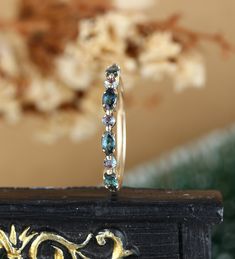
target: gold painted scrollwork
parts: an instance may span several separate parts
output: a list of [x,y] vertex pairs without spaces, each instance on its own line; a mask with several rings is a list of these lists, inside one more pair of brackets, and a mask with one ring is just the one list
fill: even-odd
[[125,250],[123,246],[123,243],[120,237],[115,236],[112,232],[108,230],[104,230],[104,231],[98,233],[98,234],[96,237],[97,243],[100,245],[105,245],[106,243],[106,239],[112,239],[114,243],[114,246],[112,255],[112,259],[118,259],[122,258],[127,257],[133,254],[133,251],[131,250]]
[[[9,236],[2,230],[0,230],[0,249],[5,249],[8,259],[24,259],[22,253],[28,244],[31,243],[28,253],[28,258],[35,259],[39,259],[38,254],[39,248],[44,242],[49,241],[54,241],[55,244],[59,244],[60,247],[53,245],[54,251],[54,259],[64,259],[64,253],[61,248],[66,249],[69,254],[70,254],[72,259],[76,259],[80,258],[85,259],[92,259],[85,256],[81,251],[81,249],[87,246],[89,242],[93,237],[92,233],[89,234],[86,239],[82,243],[78,244],[73,243],[61,236],[50,232],[33,232],[29,234],[30,227],[26,228],[19,236],[17,241],[17,236],[14,224],[13,226],[12,224]],[[130,255],[134,254],[134,251],[125,249],[122,239],[109,230],[105,230],[98,233],[95,237],[98,245],[103,246],[106,244],[106,239],[112,239],[113,243],[112,259],[121,259]]]
[[20,243],[21,241],[21,245],[17,247],[18,243],[17,241],[17,237],[14,224],[13,226],[12,224],[9,238],[4,231],[0,230],[0,248],[4,248],[7,253],[7,257],[10,259],[23,259],[22,254],[22,252],[26,245],[31,241],[33,237],[37,235],[37,233],[33,233],[29,235],[27,235],[28,232],[30,228],[27,228],[20,234],[19,239]]
[[[72,258],[73,259],[77,259],[77,255],[78,255],[83,259],[89,259],[89,258],[82,254],[79,250],[87,245],[93,236],[92,234],[89,234],[85,241],[83,243],[79,244],[75,244],[58,235],[51,233],[46,232],[42,232],[33,242],[30,248],[29,253],[30,258],[34,259],[38,259],[37,255],[39,246],[44,242],[47,241],[54,241],[60,244],[67,249]],[[56,249],[54,258],[57,259],[62,259],[64,258],[62,250],[54,246],[52,246]]]

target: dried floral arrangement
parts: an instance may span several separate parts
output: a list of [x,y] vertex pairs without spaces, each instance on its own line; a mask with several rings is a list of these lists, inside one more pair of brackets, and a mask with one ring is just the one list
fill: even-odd
[[[88,1],[84,0],[20,0],[17,16],[13,22],[0,21],[0,114],[6,121],[16,122],[29,115],[37,116],[45,122],[40,138],[49,143],[68,135],[72,140],[79,140],[88,137],[94,133],[98,126],[98,114],[101,110],[100,99],[102,89],[103,72],[107,65],[114,62],[120,64],[123,69],[126,90],[131,94],[131,90],[141,78],[156,81],[162,80],[166,76],[171,78],[175,89],[180,90],[190,86],[195,87],[203,87],[205,80],[205,69],[202,55],[198,49],[200,42],[204,40],[218,44],[224,52],[232,51],[232,47],[220,34],[207,34],[196,32],[179,25],[180,16],[174,15],[165,20],[151,20],[141,11],[129,9],[131,1],[127,3],[129,8],[124,8],[127,1],[119,1],[120,6],[112,4],[107,0]],[[151,0],[143,1],[147,5]]]

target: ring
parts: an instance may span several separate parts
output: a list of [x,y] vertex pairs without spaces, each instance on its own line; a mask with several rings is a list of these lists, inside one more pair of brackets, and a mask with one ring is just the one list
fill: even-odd
[[[105,115],[102,119],[102,123],[103,123],[105,127],[105,131],[102,137],[102,149],[106,156],[104,160],[104,171],[103,176],[104,186],[112,192],[116,192],[121,188],[123,180],[123,176],[125,164],[126,150],[126,120],[124,106],[123,90],[123,86],[120,74],[121,73],[119,65],[113,64],[105,70],[105,78],[104,85],[106,90],[103,94],[102,100],[102,104],[105,111]],[[115,156],[115,150],[116,152],[116,159]]]

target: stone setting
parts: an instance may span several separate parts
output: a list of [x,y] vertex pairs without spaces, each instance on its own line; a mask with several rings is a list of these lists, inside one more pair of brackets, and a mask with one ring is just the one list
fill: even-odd
[[[122,94],[123,91],[121,83],[120,72],[120,68],[117,64],[113,64],[105,70],[105,78],[104,83],[105,91],[102,97],[102,103],[105,113],[102,119],[102,122],[105,127],[105,131],[101,138],[102,149],[105,154],[105,158],[103,162],[104,166],[103,177],[104,184],[107,189],[112,192],[118,191],[121,186],[121,180],[119,176],[119,171],[121,172],[120,175],[122,175],[123,168],[120,167],[115,155],[116,143],[116,137],[114,133],[113,134],[113,129],[116,123],[116,119],[121,118],[119,112],[123,110],[123,106],[117,106],[120,97],[122,102],[123,95]],[[119,128],[114,132],[120,133],[120,139],[121,137],[121,132]],[[120,159],[120,150],[118,150],[117,158],[118,156]],[[122,146],[121,144],[120,148],[121,150]],[[121,123],[121,127],[123,126]]]
[[117,77],[119,75],[120,69],[118,65],[117,64],[113,64],[113,65],[106,69],[106,77],[112,76]]
[[111,110],[115,108],[117,101],[117,95],[113,88],[108,88],[103,95],[102,101],[103,107],[107,110]]
[[114,151],[116,146],[116,142],[114,137],[112,133],[108,132],[105,132],[102,137],[102,148],[103,150],[106,155],[111,155]]
[[117,162],[114,156],[109,156],[108,158],[107,156],[104,160],[104,167],[108,169],[112,169],[116,167],[117,166]]
[[108,126],[109,128],[109,126],[113,127],[115,125],[116,121],[114,116],[113,115],[109,115],[105,114],[107,115],[103,116],[102,121],[103,125]]
[[119,84],[118,80],[114,80],[108,79],[104,81],[104,85],[106,89],[111,88],[115,88],[116,89],[117,88]]
[[118,180],[115,174],[113,173],[109,174],[105,173],[104,176],[104,183],[105,187],[109,189],[110,191],[114,191],[114,192],[118,190],[119,186]]

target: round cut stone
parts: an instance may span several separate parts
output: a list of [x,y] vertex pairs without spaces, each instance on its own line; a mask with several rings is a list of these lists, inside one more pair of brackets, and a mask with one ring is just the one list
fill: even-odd
[[117,162],[114,156],[109,156],[111,157],[106,157],[104,160],[104,166],[108,169],[112,169],[116,167],[117,166]]
[[114,173],[110,174],[105,173],[104,176],[104,183],[105,187],[109,189],[111,191],[117,191],[119,186],[117,177],[116,176]]
[[111,110],[115,107],[117,100],[117,95],[114,90],[115,89],[110,88],[109,87],[103,95],[102,102],[102,103],[105,109],[110,110]]
[[109,115],[106,114],[102,119],[102,123],[106,126],[109,126],[113,127],[115,125],[116,121],[114,117],[115,116]]
[[105,88],[109,89],[107,88],[117,88],[119,84],[119,81],[118,80],[114,80],[108,79],[104,81],[104,84]]
[[116,145],[115,139],[113,135],[109,132],[106,132],[102,137],[102,148],[106,155],[110,155],[114,152]]

